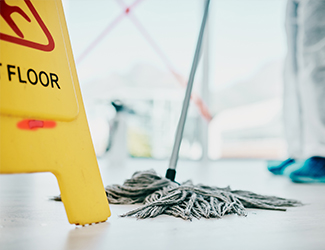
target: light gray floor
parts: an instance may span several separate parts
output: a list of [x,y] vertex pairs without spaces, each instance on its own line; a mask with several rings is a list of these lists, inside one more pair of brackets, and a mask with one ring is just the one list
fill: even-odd
[[[131,218],[121,218],[117,216],[136,206],[129,206],[111,205],[112,216],[105,223],[83,227],[77,227],[68,223],[62,203],[49,200],[52,196],[60,194],[55,177],[51,173],[32,174],[0,175],[0,249],[43,249],[192,249],[325,249],[325,185],[312,185],[294,184],[285,178],[273,176],[266,171],[265,162],[259,161],[224,160],[203,165],[199,162],[180,162],[178,168],[177,181],[181,182],[191,178],[196,183],[202,183],[222,187],[230,185],[234,189],[244,189],[263,194],[274,195],[301,200],[307,205],[301,207],[289,208],[287,212],[256,210],[249,210],[247,218],[234,215],[227,216],[222,219],[203,219],[190,222],[177,218],[162,216],[154,219],[138,220]],[[130,177],[134,171],[153,168],[163,176],[168,163],[164,161],[140,160],[129,160],[124,167],[110,167],[105,159],[99,161],[104,184],[122,183],[125,179]]]

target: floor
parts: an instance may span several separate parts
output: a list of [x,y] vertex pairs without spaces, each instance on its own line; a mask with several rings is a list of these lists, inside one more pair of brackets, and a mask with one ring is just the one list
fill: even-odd
[[[139,220],[132,218],[120,218],[119,215],[137,206],[135,205],[111,205],[112,216],[104,223],[83,227],[70,225],[67,220],[63,204],[49,199],[53,196],[58,195],[59,191],[55,177],[49,173],[0,175],[0,250],[19,249],[47,250],[70,249],[170,249],[285,249],[325,249],[325,185],[313,185],[295,184],[283,177],[272,176],[266,169],[264,161],[256,160],[224,160],[202,164],[202,162],[179,162],[178,166],[177,181],[181,182],[191,178],[195,183],[202,183],[221,187],[230,185],[232,189],[243,189],[265,194],[297,199],[306,204],[302,207],[290,208],[285,212],[259,210],[255,209],[249,210],[247,218],[234,215],[230,215],[220,219],[203,219],[190,222],[177,218],[162,216],[153,219]],[[105,185],[116,183],[120,184],[137,170],[154,169],[163,176],[168,162],[164,161],[142,160],[133,159],[126,161],[123,167],[110,166],[106,158],[99,160],[102,177]]]

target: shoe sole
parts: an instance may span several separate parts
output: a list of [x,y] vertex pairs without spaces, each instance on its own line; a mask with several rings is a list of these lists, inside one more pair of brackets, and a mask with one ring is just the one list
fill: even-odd
[[306,177],[290,177],[291,180],[296,183],[325,183],[325,177],[314,179],[316,178]]

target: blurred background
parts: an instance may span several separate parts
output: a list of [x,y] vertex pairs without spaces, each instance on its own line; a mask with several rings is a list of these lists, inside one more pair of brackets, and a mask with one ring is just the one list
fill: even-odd
[[[171,153],[174,137],[193,57],[203,13],[204,0],[63,0],[65,13],[80,83],[94,146],[98,157],[108,157],[118,165],[127,157],[136,157],[159,159],[168,159]],[[180,154],[180,158],[191,160],[230,158],[247,158],[280,159],[287,157],[282,120],[282,72],[286,49],[284,23],[286,0],[211,0],[208,20],[201,58],[194,83],[192,100],[186,124]]]

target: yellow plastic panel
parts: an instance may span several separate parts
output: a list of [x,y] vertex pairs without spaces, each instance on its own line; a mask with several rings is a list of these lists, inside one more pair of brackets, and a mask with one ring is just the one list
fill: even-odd
[[[17,38],[16,43],[5,40],[6,36],[0,35],[1,69],[2,74],[0,79],[1,91],[0,138],[0,174],[44,172],[52,172],[57,178],[61,193],[62,200],[70,223],[81,225],[105,221],[110,215],[109,207],[92,143],[83,104],[61,2],[60,0],[52,0],[12,1],[6,0],[7,5],[18,6],[27,13],[29,11],[22,4],[32,4],[41,17],[51,33],[55,44],[54,50],[48,44],[47,38],[36,40],[32,43],[23,43],[15,31],[8,34]],[[34,71],[55,72],[59,77],[59,82],[61,89],[49,86],[45,87],[38,84],[23,83],[19,81],[18,66],[22,74],[24,67],[36,69]],[[13,80],[9,81],[6,70],[7,64],[17,66],[9,69],[17,74],[11,74]],[[1,15],[1,32],[3,32],[3,15]],[[55,28],[59,24],[60,32]],[[29,30],[23,26],[20,30]],[[33,48],[37,43],[39,48]],[[17,56],[16,52],[20,53],[21,57]],[[17,24],[19,28],[21,19]],[[33,30],[36,26],[30,26]],[[26,35],[25,39],[31,39]],[[21,74],[22,80],[26,80]]]
[[75,119],[78,114],[78,104],[73,82],[74,80],[71,74],[71,63],[66,59],[69,48],[67,43],[63,35],[63,25],[62,21],[59,17],[59,8],[55,1],[28,1],[9,1],[1,1],[1,10],[2,14],[0,20],[0,44],[1,48],[0,59],[1,66],[0,67],[1,80],[0,93],[0,112],[4,114],[38,118],[42,119],[71,120]]

